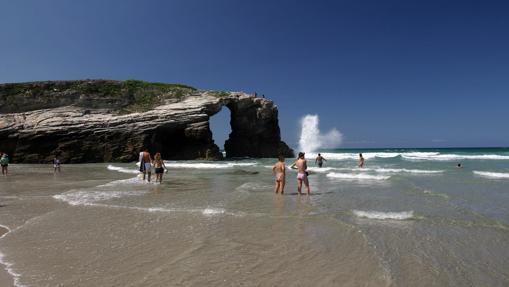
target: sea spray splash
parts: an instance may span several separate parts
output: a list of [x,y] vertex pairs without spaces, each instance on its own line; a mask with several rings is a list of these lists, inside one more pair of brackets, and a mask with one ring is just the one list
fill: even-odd
[[338,130],[334,128],[325,134],[321,134],[319,127],[319,119],[318,115],[305,115],[301,120],[301,133],[299,141],[299,150],[306,152],[312,152],[318,149],[323,148],[335,148],[339,146],[342,140],[342,134]]

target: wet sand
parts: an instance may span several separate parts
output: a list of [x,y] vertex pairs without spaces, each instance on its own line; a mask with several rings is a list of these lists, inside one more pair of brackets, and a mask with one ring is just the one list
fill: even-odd
[[[12,231],[0,240],[0,250],[16,277],[17,286],[313,286],[508,286],[509,276],[506,260],[509,247],[509,227],[503,220],[507,213],[499,208],[498,221],[464,207],[460,208],[454,197],[466,200],[488,184],[468,174],[454,172],[429,176],[399,175],[392,179],[362,184],[355,182],[338,182],[318,173],[312,176],[314,195],[297,197],[295,181],[289,179],[285,196],[274,195],[271,171],[266,161],[239,165],[244,170],[258,173],[247,176],[227,162],[206,164],[214,168],[203,168],[204,163],[178,163],[200,168],[170,171],[162,185],[144,183],[136,178],[136,166],[127,164],[111,166],[107,164],[68,165],[60,175],[42,165],[13,166],[12,176],[0,179],[4,183],[0,192],[0,225],[8,226]],[[496,182],[489,184],[491,193],[472,198],[470,202],[477,204],[490,195],[490,212],[499,195],[507,195],[507,184]],[[13,286],[12,278],[0,269],[0,286]],[[471,189],[465,193],[466,181]]]
[[[4,268],[6,267],[2,265],[0,265],[0,286],[7,287],[14,286],[12,277],[9,274]],[[8,231],[9,230],[5,228],[0,226],[0,240]]]

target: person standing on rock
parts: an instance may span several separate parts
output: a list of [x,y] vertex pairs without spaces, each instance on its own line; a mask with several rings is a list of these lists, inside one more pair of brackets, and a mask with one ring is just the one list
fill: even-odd
[[0,159],[0,163],[3,175],[7,175],[8,174],[8,170],[9,158],[7,154],[5,153],[0,153],[1,155]]
[[143,180],[145,180],[148,173],[148,177],[147,179],[149,183],[151,180],[151,175],[152,167],[151,162],[152,164],[152,159],[150,154],[146,148],[140,153],[139,159],[140,163],[140,170],[143,174]]
[[307,190],[307,195],[310,195],[310,188],[308,178],[307,165],[307,161],[305,160],[304,153],[299,151],[298,158],[292,165],[291,168],[293,169],[297,169],[298,191],[298,195],[302,194],[301,189],[302,191],[302,184],[303,182]]

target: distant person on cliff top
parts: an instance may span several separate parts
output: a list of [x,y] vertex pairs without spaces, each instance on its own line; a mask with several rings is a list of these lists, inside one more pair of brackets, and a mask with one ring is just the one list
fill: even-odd
[[7,175],[8,174],[8,170],[9,158],[7,154],[6,153],[2,153],[0,159],[0,163],[3,175]]
[[147,179],[145,178],[148,172],[148,179],[147,177],[148,182],[152,181],[151,180],[151,178],[152,164],[151,166],[152,159],[150,154],[146,148],[140,153],[139,159],[140,163],[140,170],[143,174],[143,180]]
[[323,161],[327,161],[324,157],[323,158],[319,152],[318,155],[315,160],[315,165],[318,164],[319,168],[321,168],[323,164]]
[[165,165],[163,159],[162,161],[161,154],[158,152],[157,152],[154,157],[153,163],[155,170],[156,178],[156,182],[162,183],[162,180],[164,171],[168,171]]
[[291,168],[293,169],[297,169],[298,191],[298,195],[302,194],[301,189],[302,191],[302,184],[303,182],[306,187],[308,196],[309,194],[310,196],[310,190],[308,178],[307,165],[307,160],[306,162],[304,155],[306,155],[302,152],[299,152],[298,157],[298,159],[292,164]]
[[364,157],[363,156],[361,152],[359,155],[359,162],[358,167],[363,168],[365,163]]
[[61,171],[60,167],[61,163],[57,156],[55,156],[53,160],[53,162],[54,172],[58,172],[56,171],[60,172]]
[[285,180],[285,173],[286,169],[285,165],[285,161],[284,156],[280,155],[277,162],[276,162],[272,168],[272,170],[275,176],[275,194],[279,193],[279,191],[283,194],[284,194]]

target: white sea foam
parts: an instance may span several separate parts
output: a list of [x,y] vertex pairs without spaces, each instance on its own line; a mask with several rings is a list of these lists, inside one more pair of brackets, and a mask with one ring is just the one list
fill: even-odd
[[131,196],[140,195],[145,192],[138,190],[135,191],[131,190],[102,190],[105,188],[118,187],[124,185],[130,185],[137,184],[141,185],[146,184],[137,177],[129,178],[130,179],[117,180],[101,185],[99,185],[94,188],[84,189],[70,190],[70,191],[55,195],[52,197],[58,200],[64,201],[71,205],[92,205],[97,202],[127,196]]
[[403,154],[402,155],[403,158],[409,160],[414,160],[443,161],[447,161],[470,160],[509,160],[509,156],[505,155],[489,154],[469,155],[459,154],[443,154],[425,155]]
[[237,191],[264,191],[268,190],[271,191],[273,187],[273,186],[256,182],[247,182],[241,185],[236,188]]
[[345,180],[352,180],[369,181],[373,181],[386,180],[390,178],[390,176],[374,175],[367,174],[361,173],[353,174],[355,173],[328,173],[327,176],[328,177],[336,179]]
[[135,169],[129,169],[121,167],[114,166],[112,165],[108,165],[107,168],[109,170],[117,171],[118,172],[131,174],[135,174],[139,173],[139,171]]
[[327,133],[326,134],[322,134],[319,129],[319,119],[318,115],[305,115],[301,120],[301,132],[299,142],[299,147],[301,151],[308,152],[312,152],[318,149],[323,148],[335,148],[339,146],[342,140],[342,134],[338,130],[334,128]]
[[414,217],[414,211],[392,212],[367,211],[353,210],[353,214],[357,216],[358,217],[372,219],[382,220],[386,219],[395,220],[405,220],[410,219]]
[[221,208],[207,208],[202,211],[202,213],[203,215],[208,216],[216,215],[220,214],[224,214],[225,212],[225,210]]
[[258,164],[256,163],[251,162],[249,163],[239,163],[235,162],[217,163],[196,163],[174,162],[165,162],[166,167],[169,168],[174,168],[197,169],[225,169],[239,167],[243,167],[254,166]]
[[[381,159],[395,158],[401,156],[404,160],[419,161],[447,161],[470,160],[509,160],[509,155],[489,154],[467,155],[469,154],[442,154],[438,152],[400,152],[402,153],[394,152],[367,152],[363,153],[363,156],[366,160],[379,158]],[[359,154],[355,153],[339,152],[335,153],[329,152],[324,152],[320,154],[328,160],[359,160]],[[317,155],[317,153],[311,152],[306,154],[307,159],[314,159]]]
[[[18,273],[13,270],[13,264],[5,260],[5,256],[6,255],[1,252],[0,253],[0,265],[3,265],[8,274],[10,274],[13,279],[14,286],[19,287],[25,287],[25,285],[23,285],[19,282],[21,274]],[[7,226],[3,225],[0,224],[0,228],[1,227],[7,230],[7,232],[1,236],[0,235],[0,239],[1,239],[8,235],[8,234],[13,231]]]
[[487,178],[496,179],[509,179],[509,173],[491,172],[477,171],[473,171],[473,173],[479,176]]
[[382,168],[377,168],[372,170],[376,171],[374,172],[381,173],[402,173],[421,174],[437,174],[445,172],[442,170],[430,170],[410,169],[404,169]]
[[141,191],[111,191],[89,190],[72,190],[67,192],[53,196],[55,199],[64,201],[71,205],[91,205],[97,202],[102,201],[129,196],[136,196],[145,193]]
[[323,168],[315,167],[311,167],[307,169],[307,170],[313,173],[325,173],[329,172],[333,170],[338,170],[337,168],[329,167],[321,167]]

